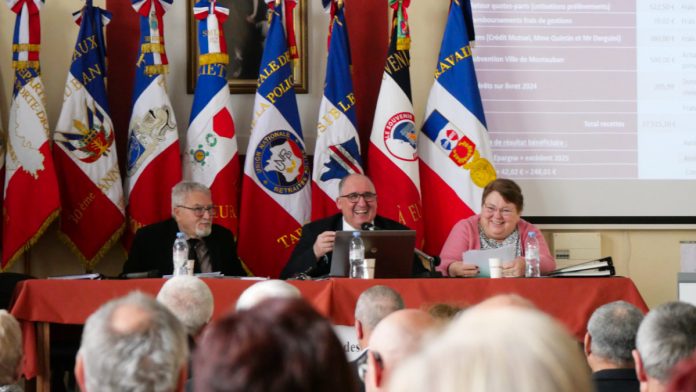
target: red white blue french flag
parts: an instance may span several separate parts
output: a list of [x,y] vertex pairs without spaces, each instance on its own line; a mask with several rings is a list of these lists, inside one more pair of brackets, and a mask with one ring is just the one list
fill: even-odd
[[238,255],[249,269],[257,276],[278,277],[300,236],[301,226],[310,219],[310,174],[297,104],[292,73],[292,61],[283,29],[282,19],[283,5],[278,5],[271,12],[271,19],[260,68],[254,107],[251,134],[245,161],[240,216],[240,231],[238,245]]
[[72,251],[76,254],[87,270],[92,270],[95,265],[119,238],[124,228],[125,210],[121,178],[117,158],[114,128],[110,117],[106,89],[106,49],[103,29],[110,19],[110,13],[92,5],[92,0],[87,0],[85,6],[72,15],[80,27],[64,92],[64,102],[54,135],[54,147],[53,152],[59,180],[62,207],[59,233]]
[[198,20],[199,60],[198,75],[184,153],[183,163],[184,177],[208,186],[211,190],[213,203],[218,207],[214,221],[238,235],[239,221],[239,197],[241,186],[239,154],[227,77],[227,65],[229,61],[225,39],[222,27],[229,14],[229,10],[219,5],[216,0],[201,0],[194,7],[194,16]]
[[419,175],[419,158],[417,150],[417,132],[411,96],[410,71],[410,38],[408,34],[408,22],[405,17],[408,1],[394,0],[390,3],[394,9],[393,25],[388,53],[375,113],[368,151],[368,173],[375,185],[378,194],[380,215],[395,220],[417,231],[417,247],[423,247],[423,222]]
[[167,92],[165,76],[168,70],[168,62],[165,49],[163,16],[174,0],[132,0],[132,4],[140,19],[140,45],[136,70],[135,86],[132,103],[132,112],[129,127],[127,173],[124,187],[127,194],[127,205],[128,221],[124,239],[125,247],[129,248],[134,234],[140,227],[167,219],[171,216],[171,190],[182,178],[178,133],[175,116]]
[[333,18],[328,53],[324,94],[320,104],[312,179],[312,221],[338,213],[336,202],[338,195],[338,183],[345,176],[355,173],[363,173],[360,151],[360,144],[356,124],[355,96],[353,90],[350,65],[351,64],[347,32],[343,6],[339,5]]
[[480,211],[482,190],[488,183],[496,178],[496,173],[493,165],[489,139],[469,41],[473,30],[469,0],[452,0],[435,71],[435,80],[429,95],[422,129],[418,141],[421,162],[420,173],[426,237],[425,251],[434,255],[439,252],[453,225],[458,221]]
[[35,243],[49,225],[58,215],[60,207],[58,185],[51,150],[49,134],[49,123],[45,106],[45,91],[40,75],[39,53],[41,40],[40,11],[43,1],[37,0],[9,0],[8,4],[11,10],[17,14],[12,43],[12,65],[14,69],[14,79],[7,134],[7,150],[3,210],[2,257],[0,268],[7,269],[27,250]]

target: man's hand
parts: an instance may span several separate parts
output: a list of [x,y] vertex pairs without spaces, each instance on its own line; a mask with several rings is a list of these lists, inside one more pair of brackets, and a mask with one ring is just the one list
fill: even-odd
[[325,231],[320,234],[317,238],[313,246],[313,251],[317,260],[323,256],[328,253],[333,251],[336,233],[335,231]]

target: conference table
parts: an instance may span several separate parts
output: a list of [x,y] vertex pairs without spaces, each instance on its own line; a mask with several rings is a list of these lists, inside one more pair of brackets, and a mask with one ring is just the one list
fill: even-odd
[[[389,286],[401,293],[408,308],[424,308],[440,303],[467,306],[497,294],[516,293],[530,300],[541,310],[561,321],[576,338],[582,339],[590,314],[600,305],[617,300],[626,300],[647,313],[647,306],[631,279],[623,277],[599,278],[532,278],[498,279],[477,278],[469,279],[380,279],[366,280],[342,278],[306,281],[290,281],[317,310],[337,325],[353,325],[354,304],[361,292],[371,286],[379,284]],[[11,312],[22,324],[25,359],[23,373],[27,379],[36,377],[37,391],[49,390],[50,370],[49,350],[50,344],[50,323],[83,325],[91,313],[104,303],[135,290],[156,295],[165,279],[109,280],[64,280],[36,279],[19,282],[15,290]],[[213,293],[215,304],[213,319],[231,310],[242,291],[257,281],[249,279],[222,278],[218,279],[204,279]]]

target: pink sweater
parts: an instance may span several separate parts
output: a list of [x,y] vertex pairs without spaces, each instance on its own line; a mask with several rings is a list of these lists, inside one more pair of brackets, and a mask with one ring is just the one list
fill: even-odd
[[[457,222],[452,229],[440,252],[441,263],[437,268],[444,276],[448,276],[448,269],[450,264],[457,261],[462,261],[462,255],[464,251],[476,249],[480,249],[479,228],[478,230],[479,215],[475,215]],[[521,243],[524,244],[529,232],[535,232],[539,241],[540,269],[542,274],[546,274],[555,269],[555,261],[551,255],[547,244],[541,232],[530,223],[520,219],[518,224],[518,228]],[[522,249],[522,256],[524,256],[524,249]]]

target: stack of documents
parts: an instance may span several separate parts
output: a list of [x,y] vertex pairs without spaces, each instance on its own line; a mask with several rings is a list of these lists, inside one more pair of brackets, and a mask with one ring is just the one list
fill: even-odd
[[552,271],[548,276],[565,277],[590,277],[611,276],[615,276],[615,269],[613,265],[613,261],[611,257],[605,257],[600,259],[584,262]]

